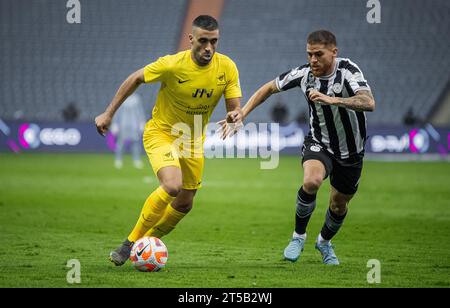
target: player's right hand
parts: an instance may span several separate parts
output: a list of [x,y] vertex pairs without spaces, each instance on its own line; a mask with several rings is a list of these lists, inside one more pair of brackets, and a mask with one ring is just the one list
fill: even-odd
[[108,113],[104,112],[95,118],[95,123],[97,130],[100,135],[105,136],[111,124],[112,118]]

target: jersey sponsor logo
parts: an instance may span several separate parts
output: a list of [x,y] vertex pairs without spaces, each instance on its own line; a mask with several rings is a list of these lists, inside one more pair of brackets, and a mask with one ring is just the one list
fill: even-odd
[[211,90],[205,89],[196,89],[196,90],[192,95],[193,98],[198,98],[196,97],[202,98],[205,93],[206,95],[206,97],[209,98],[213,95],[214,89],[209,89]]
[[210,106],[208,105],[204,105],[200,104],[199,106],[193,107],[188,106],[186,112],[186,114],[193,115],[201,115],[206,114],[209,112]]
[[321,148],[319,146],[315,145],[314,145],[310,147],[310,150],[314,152],[320,152]]
[[191,79],[183,80],[179,79],[178,82],[180,84],[184,83],[190,80]]
[[226,83],[226,77],[225,73],[219,73],[218,77],[217,78],[217,85],[225,85]]

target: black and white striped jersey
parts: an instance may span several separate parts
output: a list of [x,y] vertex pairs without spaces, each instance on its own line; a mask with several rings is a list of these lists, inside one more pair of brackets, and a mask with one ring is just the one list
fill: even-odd
[[316,103],[312,102],[308,97],[309,91],[316,89],[322,93],[330,96],[343,97],[349,97],[354,96],[357,91],[364,90],[371,90],[361,71],[357,65],[348,59],[344,58],[336,58],[336,65],[334,71],[331,75],[322,77],[314,77],[308,64],[293,69],[287,72],[282,74],[276,78],[276,86],[281,91],[285,91],[295,87],[300,87],[306,97],[309,107],[309,123],[310,129],[309,136],[316,142],[323,146],[338,159],[345,159],[357,157],[364,153],[364,149],[366,138],[366,117],[364,112],[355,111],[347,108]]

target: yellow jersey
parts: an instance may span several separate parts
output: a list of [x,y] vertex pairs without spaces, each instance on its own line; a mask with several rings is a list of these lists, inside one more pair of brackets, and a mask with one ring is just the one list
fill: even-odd
[[210,63],[205,66],[199,66],[192,60],[190,49],[173,55],[167,55],[144,67],[144,77],[145,83],[160,82],[161,84],[150,122],[159,129],[171,134],[172,128],[180,123],[190,129],[190,133],[194,136],[194,118],[201,123],[201,135],[204,136],[204,129],[213,111],[223,94],[226,99],[242,97],[239,81],[239,74],[235,63],[228,57],[219,53],[215,53]]

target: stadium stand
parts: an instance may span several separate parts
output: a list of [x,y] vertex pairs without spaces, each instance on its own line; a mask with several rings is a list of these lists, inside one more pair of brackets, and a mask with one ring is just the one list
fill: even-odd
[[[411,107],[416,114],[426,116],[448,85],[450,66],[448,33],[450,29],[450,3],[445,0],[422,1],[418,0],[392,0],[382,2],[381,24],[369,24],[366,19],[367,12],[366,1],[356,0],[335,1],[319,0],[286,0],[282,1],[262,0],[227,0],[221,19],[221,41],[218,50],[234,59],[240,70],[244,101],[261,85],[285,71],[306,62],[305,41],[308,33],[319,28],[329,29],[336,34],[341,56],[350,58],[360,66],[373,89],[378,104],[376,112],[368,115],[370,123],[389,124],[401,124],[405,112]],[[80,120],[90,120],[109,103],[120,83],[133,71],[165,54],[176,52],[187,1],[167,0],[136,0],[129,2],[110,0],[82,1],[81,24],[67,24],[66,19],[67,9],[64,1],[47,0],[35,1],[20,0],[12,1],[1,0],[0,5],[0,32],[2,43],[0,50],[1,71],[0,98],[0,117],[6,119],[22,116],[29,119],[50,120],[62,120],[62,109],[70,102],[76,102],[80,110]],[[294,120],[307,106],[299,91],[292,90],[281,95],[288,106],[290,120]],[[148,102],[146,110],[149,116],[158,87],[140,87],[139,92]],[[270,103],[258,108],[250,117],[256,121],[270,121]],[[223,117],[224,108],[218,108],[212,117],[214,121]]]
[[[130,73],[155,60],[160,56],[173,52],[178,42],[178,32],[184,17],[184,8],[179,1],[151,0],[135,0],[131,2],[111,0],[81,1],[81,24],[69,24],[66,20],[66,1],[45,0],[39,1],[1,1],[0,2],[0,19],[2,43],[1,51],[2,81],[0,87],[0,96],[1,104],[0,117],[12,119],[20,108],[26,118],[45,120],[62,120],[62,111],[69,102],[75,101],[81,112],[80,120],[92,120],[111,100],[120,84]],[[156,97],[158,86],[140,88],[138,92],[152,102]],[[149,103],[146,110],[149,115],[152,107]]]
[[[366,19],[367,12],[366,1],[356,0],[337,1],[317,0],[290,1],[252,0],[243,1],[228,0],[222,17],[221,50],[235,59],[240,70],[244,94],[248,98],[259,86],[293,67],[301,65],[307,62],[305,47],[307,34],[318,29],[328,29],[335,33],[337,37],[340,56],[350,58],[360,66],[374,91],[377,104],[377,111],[367,115],[371,123],[388,124],[401,124],[405,112],[411,107],[420,116],[425,117],[445,88],[449,79],[450,61],[448,54],[450,43],[448,36],[450,29],[450,3],[446,1],[422,1],[418,0],[404,1],[397,0],[381,2],[381,24],[369,24]],[[293,121],[301,110],[307,110],[306,102],[299,91],[292,90],[282,94],[283,100],[289,104],[290,118]],[[253,114],[253,120],[268,119],[271,107],[266,103]]]

